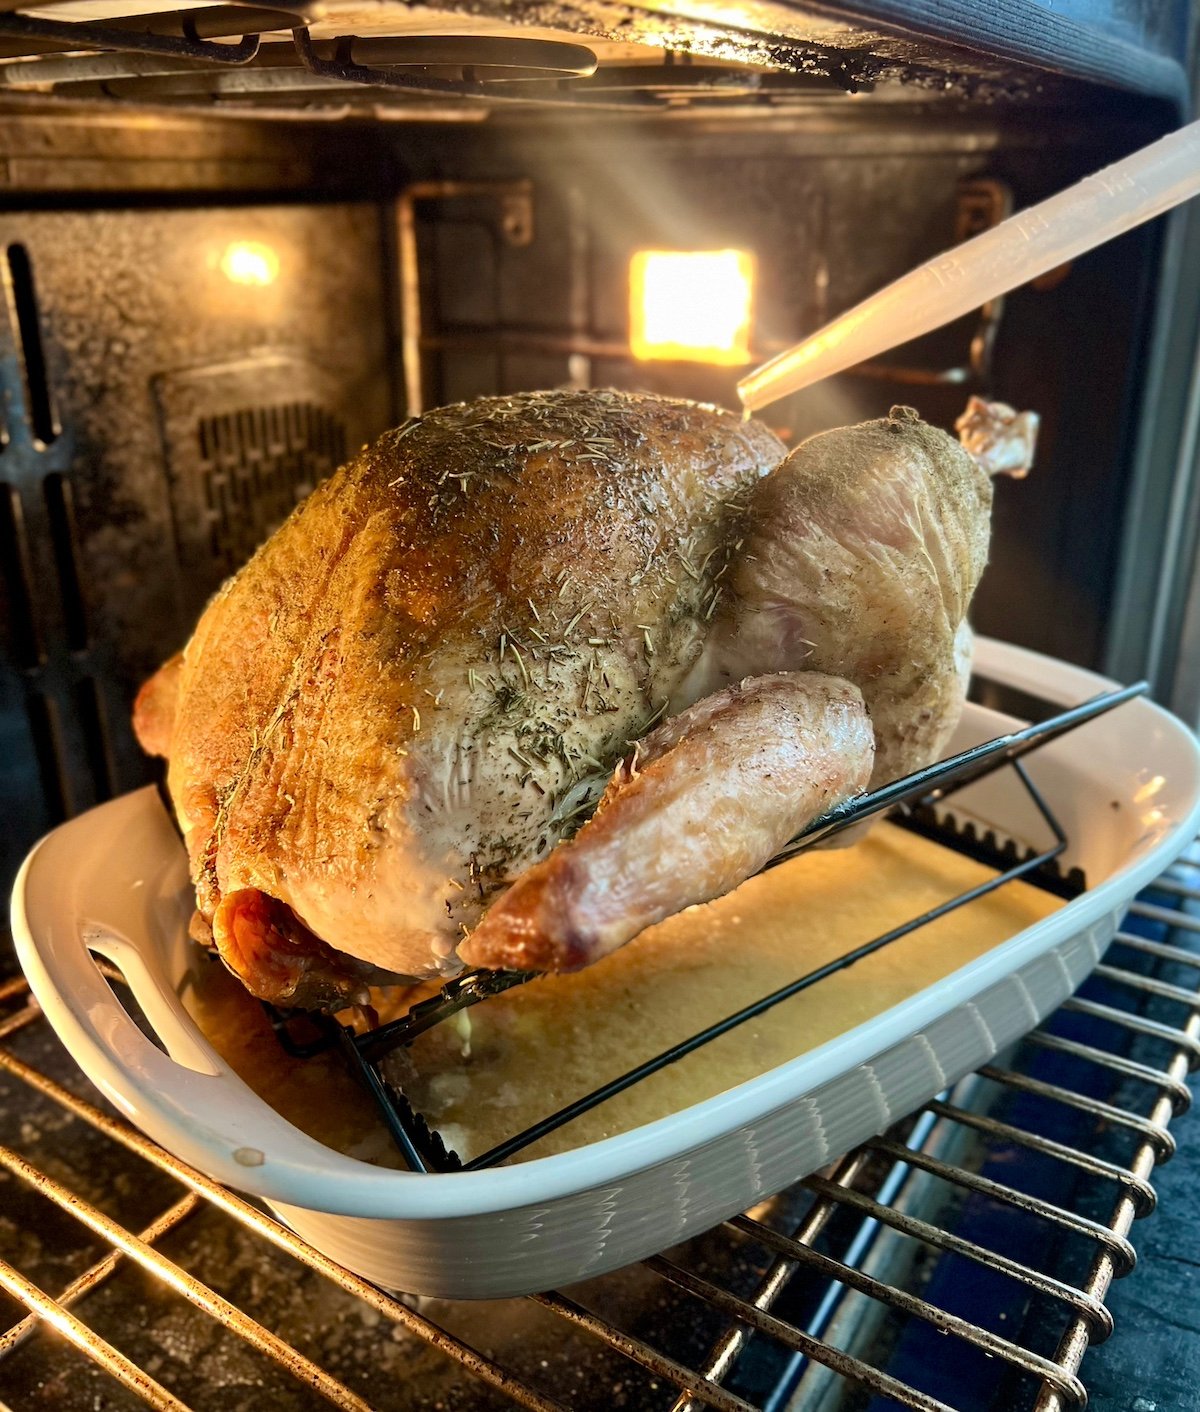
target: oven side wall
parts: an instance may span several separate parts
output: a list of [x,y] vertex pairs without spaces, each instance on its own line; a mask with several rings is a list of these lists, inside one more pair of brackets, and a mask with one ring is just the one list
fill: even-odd
[[9,314],[0,362],[7,426],[0,458],[0,536],[3,540],[3,664],[0,668],[0,814],[5,820],[5,876],[33,840],[58,820],[151,778],[153,767],[137,748],[129,724],[133,693],[165,657],[180,647],[208,597],[309,489],[390,422],[384,214],[378,204],[221,204],[192,209],[153,207],[0,214],[0,254]]

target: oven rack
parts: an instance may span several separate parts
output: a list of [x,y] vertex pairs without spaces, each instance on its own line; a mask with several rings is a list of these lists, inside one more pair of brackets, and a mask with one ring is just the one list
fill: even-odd
[[[0,8],[0,92],[49,91],[73,97],[203,103],[263,100],[291,105],[331,97],[342,103],[358,89],[368,96],[447,100],[485,107],[526,105],[641,110],[666,108],[665,87],[677,101],[727,97],[734,90],[768,101],[776,94],[814,87],[811,75],[733,73],[684,61],[668,81],[649,82],[640,70],[616,67],[592,85],[598,62],[591,48],[569,39],[524,35],[503,24],[490,34],[467,21],[461,34],[413,33],[403,9],[396,12],[396,34],[339,32],[326,23],[314,37],[327,8],[317,0],[284,0],[266,5],[240,0],[148,14],[130,13],[107,19],[58,17],[57,10],[72,11],[72,0]],[[846,77],[840,87],[855,88],[856,82]]]
[[[178,1161],[101,1104],[61,1051],[21,977],[0,986],[0,1073],[17,1133],[5,1130],[0,1163],[7,1181],[0,1235],[0,1283],[23,1313],[0,1338],[0,1394],[31,1393],[21,1407],[229,1407],[228,1392],[210,1370],[249,1357],[262,1387],[249,1404],[257,1409],[459,1407],[724,1409],[728,1412],[828,1412],[854,1387],[896,1406],[932,1412],[1066,1412],[1087,1400],[1078,1369],[1085,1350],[1113,1330],[1104,1300],[1112,1281],[1133,1266],[1132,1224],[1154,1211],[1153,1169],[1175,1150],[1169,1124],[1190,1102],[1186,1076],[1200,1058],[1200,845],[1134,904],[1094,977],[1016,1049],[827,1170],[684,1246],[571,1291],[480,1305],[406,1301],[336,1266],[251,1204]],[[347,1321],[439,1390],[420,1398],[422,1383],[373,1376],[374,1356],[331,1372],[328,1325],[344,1330]],[[228,1298],[230,1254],[246,1247],[263,1263],[262,1285],[236,1304]],[[299,1332],[270,1312],[272,1288],[298,1289],[319,1322]],[[219,1348],[195,1369],[152,1337],[168,1304],[178,1343]],[[964,1270],[984,1281],[987,1307],[963,1310]],[[50,1402],[32,1396],[52,1369],[68,1370]],[[115,1317],[124,1287],[143,1317]]]

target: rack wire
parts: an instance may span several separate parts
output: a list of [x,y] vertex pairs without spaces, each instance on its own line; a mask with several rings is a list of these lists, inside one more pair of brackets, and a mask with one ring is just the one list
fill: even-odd
[[[1085,1349],[1113,1329],[1103,1298],[1134,1260],[1130,1227],[1155,1209],[1152,1170],[1174,1150],[1170,1124],[1190,1103],[1186,1077],[1200,1055],[1200,899],[1198,850],[1135,903],[1094,978],[1016,1049],[824,1172],[682,1247],[572,1291],[480,1306],[409,1302],[333,1264],[254,1206],[173,1158],[96,1100],[62,1054],[21,978],[0,987],[0,1072],[10,1117],[0,1162],[8,1178],[0,1278],[19,1315],[0,1339],[0,1389],[32,1388],[36,1370],[62,1366],[62,1339],[127,1390],[129,1407],[227,1406],[221,1381],[166,1359],[136,1320],[113,1318],[115,1288],[145,1272],[150,1306],[183,1300],[182,1328],[206,1327],[253,1362],[257,1407],[389,1408],[422,1405],[419,1382],[380,1378],[373,1357],[331,1370],[329,1340],[315,1327],[298,1333],[247,1298],[230,1298],[227,1262],[206,1269],[203,1252],[241,1239],[266,1256],[273,1275],[341,1331],[349,1318],[373,1346],[437,1374],[438,1398],[446,1407],[729,1409],[773,1412],[845,1405],[832,1392],[852,1387],[922,1412],[1082,1408],[1087,1397],[1078,1372]],[[137,1200],[116,1215],[112,1176],[94,1177],[99,1148],[124,1160],[157,1205]],[[989,1292],[985,1309],[962,1305],[980,1279]],[[43,1230],[36,1258],[22,1257],[31,1229]],[[52,1286],[46,1274],[65,1267],[71,1275]]]
[[[107,19],[60,17],[73,9],[69,0],[51,0],[39,5],[0,7],[0,88],[63,92],[85,97],[210,100],[256,96],[293,102],[313,93],[366,89],[385,94],[507,106],[584,106],[622,109],[664,106],[656,88],[623,72],[589,88],[597,63],[591,48],[567,39],[516,34],[502,25],[498,33],[480,33],[468,23],[461,34],[413,34],[402,10],[396,15],[402,31],[397,35],[313,34],[312,26],[321,22],[325,7],[314,0],[281,0],[268,6],[241,0],[149,14],[132,13]],[[682,84],[685,96],[705,96],[702,83]],[[231,87],[221,81],[231,69],[242,71]],[[700,80],[701,72],[688,70],[685,77]]]
[[[284,0],[268,5],[239,0],[147,14],[131,13],[103,19],[78,17],[70,0],[48,0],[40,5],[0,5],[0,89],[76,92],[76,96],[118,98],[124,94],[112,85],[134,84],[134,96],[168,100],[180,93],[194,100],[253,95],[297,98],[305,90],[360,88],[395,91],[410,96],[505,103],[571,104],[591,101],[586,86],[576,94],[570,81],[591,77],[597,65],[591,49],[571,41],[503,32],[450,34],[411,34],[400,12],[401,35],[313,37],[311,26],[322,19],[325,7],[316,0]],[[656,103],[654,96],[638,88],[601,95],[605,107]],[[219,77],[232,69],[244,71],[233,90],[222,88]]]

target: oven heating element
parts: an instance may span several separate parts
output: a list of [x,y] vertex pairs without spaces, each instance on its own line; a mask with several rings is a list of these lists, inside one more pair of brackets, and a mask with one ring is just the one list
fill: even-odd
[[[0,1111],[14,1116],[4,1133],[0,1285],[14,1301],[11,1328],[0,1336],[0,1390],[30,1396],[21,1406],[227,1406],[209,1361],[164,1360],[155,1311],[167,1303],[196,1344],[211,1339],[254,1361],[264,1408],[413,1406],[829,1412],[883,1403],[924,1412],[1063,1412],[1085,1406],[1079,1363],[1088,1345],[1109,1337],[1111,1280],[1129,1272],[1133,1221],[1151,1214],[1153,1168],[1175,1150],[1168,1124],[1190,1103],[1186,1073],[1200,1063],[1200,849],[1195,848],[1130,909],[1105,959],[1077,995],[1003,1056],[836,1164],[679,1248],[564,1292],[480,1305],[393,1296],[328,1260],[258,1209],[168,1154],[84,1092],[23,980],[0,986]],[[329,1329],[347,1321],[418,1371],[410,1380],[330,1367]],[[278,1286],[296,1290],[315,1321],[290,1339],[271,1306]],[[226,1260],[232,1247],[263,1262],[241,1303],[229,1297]],[[151,1187],[163,1204],[119,1221],[112,1193]],[[128,1391],[91,1381],[75,1403],[68,1389],[84,1386],[60,1338]],[[33,1401],[48,1369],[68,1366],[69,1377],[53,1402]],[[113,1318],[113,1303],[132,1287],[150,1313]],[[114,1186],[100,1189],[76,1151],[93,1153]]]
[[[599,71],[588,33],[547,35],[522,33],[503,21],[489,34],[468,19],[459,33],[413,33],[401,18],[394,34],[312,33],[327,16],[315,0],[195,5],[145,15],[132,10],[103,20],[78,18],[69,0],[17,1],[0,12],[0,93],[31,92],[120,103],[128,100],[175,104],[269,105],[275,111],[325,102],[341,106],[355,101],[459,104],[467,110],[567,109],[647,115],[686,105],[724,106],[735,93],[763,106],[792,102],[818,86],[851,93],[868,89],[881,77],[907,76],[923,83],[1008,94],[1023,89],[1026,74],[975,71],[958,51],[863,54],[828,50],[795,26],[769,26],[775,69],[743,75],[693,62],[693,53],[671,54],[664,71],[649,81],[636,64],[614,63]],[[652,16],[630,15],[617,24],[622,37],[661,46],[663,31]],[[762,63],[746,25],[727,30],[721,52],[744,50],[752,63]],[[610,13],[595,19],[601,33],[614,24]],[[470,9],[459,0],[450,0],[445,10]]]

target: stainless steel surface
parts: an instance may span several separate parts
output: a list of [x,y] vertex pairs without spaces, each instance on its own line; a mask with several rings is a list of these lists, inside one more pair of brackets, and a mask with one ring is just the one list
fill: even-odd
[[[1000,1064],[982,1070],[917,1118],[703,1238],[573,1291],[478,1306],[421,1301],[419,1309],[337,1267],[245,1201],[183,1165],[81,1093],[21,980],[0,987],[0,1079],[14,1086],[8,1114],[40,1113],[25,1126],[9,1117],[0,1164],[31,1193],[68,1213],[97,1239],[67,1278],[49,1283],[51,1224],[35,1250],[14,1218],[0,1222],[0,1282],[21,1308],[0,1343],[0,1389],[23,1386],[29,1370],[15,1361],[45,1347],[49,1324],[128,1391],[153,1406],[523,1407],[552,1408],[807,1409],[860,1404],[830,1390],[858,1388],[925,1412],[1057,1412],[1086,1403],[1079,1367],[1089,1342],[1108,1337],[1112,1322],[1103,1302],[1112,1280],[1133,1268],[1132,1224],[1155,1207],[1150,1173],[1175,1147],[1168,1125],[1188,1105],[1187,1071],[1200,1055],[1200,921],[1152,901],[1135,904],[1128,924],[1160,935],[1120,934],[1091,988],[1105,999],[1074,999]],[[145,1354],[147,1343],[104,1304],[130,1276],[130,1260],[187,1302],[186,1328],[215,1316],[222,1335],[289,1376],[244,1403]],[[176,1251],[190,1231],[218,1216],[253,1248],[283,1252],[304,1271],[306,1304],[322,1287],[346,1298],[329,1329],[307,1320],[291,1341],[292,1315],[272,1323],[265,1274],[257,1310],[254,1281],[232,1301],[219,1261],[206,1284]],[[97,1175],[76,1165],[82,1125],[125,1160],[149,1164],[164,1180],[158,1213],[130,1221],[110,1212],[121,1162]],[[961,1257],[996,1281],[995,1309],[1007,1308],[1001,1287],[1027,1290],[1025,1322],[996,1326],[996,1315],[957,1313],[937,1277],[942,1264]],[[330,1368],[348,1319],[364,1322],[367,1346],[421,1374],[417,1382],[370,1373],[370,1361]],[[914,1377],[911,1364],[893,1368],[895,1339],[923,1325],[962,1349]],[[1185,862],[1155,895],[1192,904],[1200,868]],[[1080,1177],[1073,1200],[1039,1190],[1037,1166]],[[982,1358],[995,1372],[953,1387],[944,1375],[959,1356]],[[990,1213],[987,1240],[963,1225],[963,1200]],[[164,1295],[150,1291],[148,1328],[155,1329]],[[1090,1024],[1086,1040],[1057,1031]],[[986,1165],[1000,1152],[1002,1179]]]

